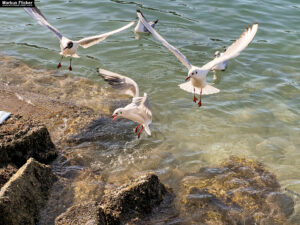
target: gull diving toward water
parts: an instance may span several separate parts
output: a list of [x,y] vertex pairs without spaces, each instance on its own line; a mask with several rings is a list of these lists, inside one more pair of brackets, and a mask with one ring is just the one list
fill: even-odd
[[37,7],[34,7],[30,8],[24,8],[25,11],[32,17],[41,25],[47,28],[51,31],[59,38],[60,42],[60,48],[61,50],[60,55],[62,55],[58,65],[57,68],[61,68],[61,62],[64,56],[67,57],[71,57],[70,59],[70,63],[69,70],[73,70],[71,64],[72,58],[80,58],[77,54],[77,50],[78,46],[80,46],[84,48],[87,48],[96,44],[104,40],[109,36],[116,33],[120,32],[132,26],[135,22],[133,21],[126,25],[118,29],[99,35],[84,38],[78,41],[74,41],[69,39],[65,37],[54,27],[49,23],[48,22],[45,17]]
[[[121,94],[125,94],[133,97],[132,102],[123,108],[119,108],[114,111],[112,115],[114,121],[118,116],[123,117],[138,123],[137,127],[135,129],[135,133],[138,133],[138,137],[139,139],[143,128],[149,136],[151,133],[149,126],[152,122],[152,113],[150,107],[149,101],[146,92],[143,97],[139,97],[139,88],[136,82],[130,78],[125,76],[120,75],[103,69],[99,69],[98,71],[101,76],[114,88],[118,90]],[[138,130],[141,125],[141,130],[140,128],[139,133]]]
[[[148,29],[144,26],[140,19],[139,19],[137,24],[134,30],[136,34],[137,33],[150,33]],[[158,22],[158,18],[157,20],[149,22],[148,23],[153,29]],[[145,17],[144,18],[146,21]]]
[[206,83],[206,76],[209,71],[215,66],[220,64],[239,55],[250,43],[253,39],[256,33],[258,28],[258,24],[254,23],[251,28],[249,25],[242,34],[234,43],[229,46],[225,52],[218,57],[201,67],[197,67],[190,64],[186,57],[177,49],[166,41],[158,32],[149,25],[140,11],[138,9],[137,14],[140,20],[144,25],[152,34],[159,41],[167,48],[180,60],[182,64],[186,66],[188,70],[188,75],[185,83],[179,85],[180,88],[188,92],[194,93],[194,97],[193,101],[197,102],[198,99],[196,98],[195,93],[197,90],[200,94],[200,98],[198,104],[199,108],[202,105],[201,96],[211,94],[218,93],[220,90]]

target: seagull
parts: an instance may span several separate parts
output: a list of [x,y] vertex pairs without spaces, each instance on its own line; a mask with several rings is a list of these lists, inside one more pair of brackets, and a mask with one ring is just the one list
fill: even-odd
[[71,72],[72,68],[71,64],[72,58],[80,58],[77,54],[77,50],[78,46],[80,46],[84,48],[87,48],[96,44],[104,40],[109,36],[116,33],[120,32],[132,26],[135,22],[136,21],[133,21],[126,25],[118,29],[99,35],[84,38],[78,41],[74,41],[69,39],[65,37],[54,27],[47,21],[45,17],[37,7],[34,7],[30,8],[24,8],[25,11],[41,25],[47,28],[55,34],[59,39],[61,52],[60,51],[61,58],[57,67],[58,68],[60,68],[63,57],[71,57],[70,60],[70,64],[69,69]]
[[196,103],[198,99],[196,98],[195,93],[197,90],[200,94],[200,98],[198,104],[200,108],[202,104],[201,97],[203,95],[207,95],[211,94],[218,93],[220,90],[206,83],[206,76],[209,71],[215,66],[219,64],[235,57],[239,55],[250,43],[253,39],[258,29],[258,24],[254,23],[251,28],[249,25],[242,34],[234,43],[230,45],[224,53],[219,57],[217,57],[208,63],[201,67],[198,67],[191,64],[187,59],[180,51],[170,44],[154,29],[148,24],[143,15],[138,9],[137,12],[138,17],[144,25],[152,34],[159,41],[175,55],[188,70],[188,75],[185,83],[179,85],[180,88],[188,92],[194,93],[194,97],[193,101]]
[[[225,71],[227,67],[228,63],[229,60],[226,60],[214,66],[211,70],[216,71],[214,70],[218,70]],[[216,51],[215,54],[215,58],[218,58],[222,56],[225,52],[221,53],[220,51]]]
[[[149,126],[152,122],[152,113],[150,107],[149,101],[146,92],[143,97],[139,97],[139,88],[136,82],[130,78],[113,72],[102,69],[99,69],[98,72],[104,79],[107,82],[114,88],[118,90],[122,94],[128,95],[133,97],[132,102],[123,108],[119,108],[114,111],[112,115],[114,121],[118,116],[121,117],[126,118],[133,121],[138,123],[135,129],[135,133],[137,133],[139,139],[143,128],[150,137],[151,133]],[[141,125],[139,132],[137,131]]]
[[[143,24],[140,19],[139,19],[137,24],[134,30],[136,34],[137,33],[151,33],[148,30]],[[158,18],[157,20],[149,22],[148,24],[149,24],[153,29],[158,22]]]

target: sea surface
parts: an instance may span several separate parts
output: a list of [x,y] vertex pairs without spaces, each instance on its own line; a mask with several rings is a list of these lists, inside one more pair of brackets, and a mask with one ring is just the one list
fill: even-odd
[[[176,178],[170,178],[175,169],[184,173],[197,172],[200,167],[216,165],[232,155],[236,155],[263,162],[270,171],[276,174],[283,190],[287,189],[300,194],[300,31],[299,27],[300,15],[300,2],[296,0],[210,0],[170,0],[160,1],[132,0],[70,1],[40,1],[36,3],[51,24],[69,38],[75,40],[116,29],[137,18],[135,10],[140,8],[149,21],[158,18],[157,31],[184,54],[193,65],[201,66],[213,59],[216,50],[222,51],[234,41],[248,25],[254,22],[259,22],[259,29],[254,40],[242,54],[229,62],[228,69],[224,72],[217,72],[215,82],[211,71],[208,75],[208,81],[215,84],[221,93],[202,97],[203,106],[200,108],[192,101],[193,95],[178,88],[178,84],[183,83],[187,73],[186,69],[171,52],[154,39],[151,35],[144,35],[138,39],[135,35],[132,28],[110,37],[99,44],[87,49],[79,48],[79,59],[73,59],[73,72],[68,71],[68,59],[64,59],[61,70],[73,76],[88,77],[103,86],[107,86],[96,73],[98,67],[132,77],[139,85],[141,93],[146,92],[150,98],[153,115],[152,136],[143,135],[139,141],[132,134],[134,123],[127,123],[132,138],[119,140],[107,140],[107,143],[83,143],[75,149],[89,155],[88,166],[110,172],[113,181],[121,174],[127,176],[148,171],[156,172],[164,182],[171,186],[178,185]],[[49,31],[35,22],[22,8],[0,8],[0,54],[17,57],[30,65],[51,70],[55,70],[60,57],[58,39]],[[290,221],[300,221],[300,198],[294,195],[295,211]],[[103,153],[102,148],[110,149]]]

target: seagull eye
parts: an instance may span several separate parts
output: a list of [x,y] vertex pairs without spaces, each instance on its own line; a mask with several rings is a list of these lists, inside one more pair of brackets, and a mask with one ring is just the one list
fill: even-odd
[[195,73],[197,74],[197,70]]
[[119,113],[122,114],[122,112]]

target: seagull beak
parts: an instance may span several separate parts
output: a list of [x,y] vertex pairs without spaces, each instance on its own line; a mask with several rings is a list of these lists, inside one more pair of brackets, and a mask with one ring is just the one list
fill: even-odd
[[117,117],[117,115],[113,115],[110,117],[114,118],[112,120],[114,121]]
[[188,81],[191,77],[192,76],[187,76],[185,80],[186,81]]

